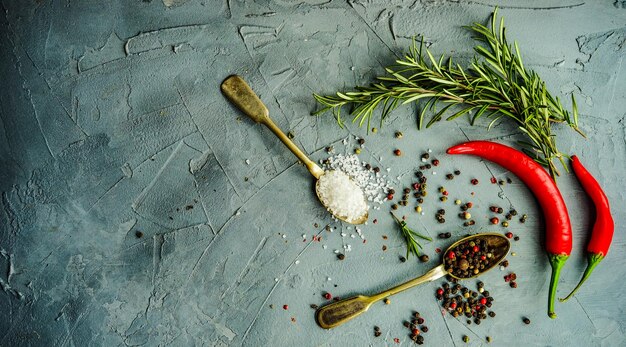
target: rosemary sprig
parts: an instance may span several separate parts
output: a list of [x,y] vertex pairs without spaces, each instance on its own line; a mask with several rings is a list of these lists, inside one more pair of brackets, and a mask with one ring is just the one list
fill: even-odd
[[400,226],[403,237],[407,245],[407,250],[406,257],[408,260],[410,253],[416,254],[414,255],[419,256],[419,249],[422,247],[416,238],[420,238],[425,240],[432,241],[432,238],[420,234],[412,230],[408,227],[406,222],[397,218],[392,212],[390,212],[396,223]]
[[551,127],[551,123],[565,123],[583,136],[585,136],[578,127],[578,113],[575,99],[572,94],[572,113],[566,110],[559,99],[549,93],[543,80],[535,72],[525,68],[516,41],[511,46],[506,39],[503,17],[497,26],[497,7],[492,14],[490,29],[478,22],[467,28],[476,34],[475,40],[484,43],[473,48],[482,60],[475,57],[466,69],[443,55],[437,60],[428,49],[423,47],[423,37],[418,46],[415,40],[404,58],[397,60],[395,65],[385,68],[386,75],[378,77],[376,82],[367,87],[358,86],[352,91],[326,96],[314,94],[315,98],[323,107],[313,114],[320,114],[330,110],[342,127],[341,109],[349,105],[353,123],[357,122],[361,127],[366,121],[369,126],[374,110],[381,109],[381,127],[388,114],[401,105],[424,101],[418,116],[418,130],[424,127],[425,115],[428,110],[433,111],[425,126],[429,127],[442,119],[453,120],[468,113],[472,125],[480,118],[490,119],[488,130],[500,119],[509,119],[515,122],[529,140],[519,142],[525,152],[547,168],[555,180],[559,174],[552,160],[559,159],[567,171],[564,160],[568,156],[558,151]]

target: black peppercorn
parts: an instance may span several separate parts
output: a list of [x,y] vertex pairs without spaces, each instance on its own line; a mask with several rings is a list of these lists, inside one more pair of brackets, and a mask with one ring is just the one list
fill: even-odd
[[524,316],[523,321],[524,323],[528,325],[531,322],[529,318],[525,317]]

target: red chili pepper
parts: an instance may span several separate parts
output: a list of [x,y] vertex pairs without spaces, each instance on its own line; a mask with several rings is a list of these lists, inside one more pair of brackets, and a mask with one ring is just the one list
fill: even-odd
[[508,146],[488,141],[472,141],[451,147],[447,150],[447,154],[464,154],[475,155],[494,162],[515,174],[526,184],[533,193],[544,212],[546,243],[546,249],[552,269],[548,305],[548,315],[552,318],[557,318],[554,309],[554,301],[561,270],[569,256],[572,246],[572,231],[567,209],[559,190],[549,174],[529,156]]
[[579,160],[577,156],[573,155],[571,159],[574,172],[584,189],[591,199],[595,207],[595,220],[590,241],[587,246],[588,260],[588,264],[579,283],[569,295],[563,299],[558,299],[562,302],[568,300],[581,286],[589,277],[594,269],[604,258],[608,252],[612,239],[614,231],[614,222],[611,213],[608,198],[597,181],[585,168]]

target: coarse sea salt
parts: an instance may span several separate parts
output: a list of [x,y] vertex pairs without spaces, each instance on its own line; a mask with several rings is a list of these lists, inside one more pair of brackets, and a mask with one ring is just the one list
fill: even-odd
[[347,174],[339,170],[330,170],[320,177],[317,183],[317,192],[321,201],[333,215],[342,217],[348,222],[353,222],[358,220],[367,213],[368,207],[366,203],[364,193],[360,187],[354,182],[350,178]]
[[367,200],[376,204],[383,204],[386,199],[387,191],[392,188],[386,180],[386,177],[367,169],[367,163],[360,160],[357,155],[337,154],[326,159],[323,166],[324,170],[338,170],[343,172],[349,176],[355,184],[360,187]]

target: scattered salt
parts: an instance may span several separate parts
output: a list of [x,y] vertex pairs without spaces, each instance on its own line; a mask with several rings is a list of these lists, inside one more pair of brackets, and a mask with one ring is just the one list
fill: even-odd
[[300,260],[296,260],[295,263],[295,265],[298,265],[300,262]]
[[247,165],[250,165],[250,160],[248,159],[246,159],[245,162]]

